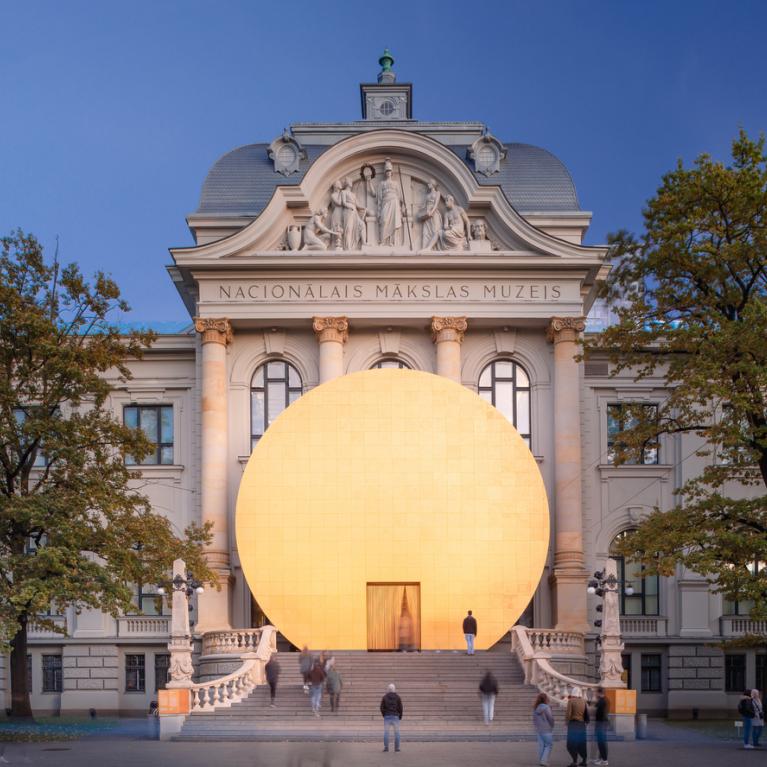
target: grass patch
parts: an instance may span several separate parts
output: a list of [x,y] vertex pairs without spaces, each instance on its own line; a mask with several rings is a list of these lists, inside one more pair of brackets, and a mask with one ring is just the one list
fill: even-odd
[[77,740],[87,736],[108,732],[118,727],[118,719],[99,719],[68,717],[38,717],[34,720],[29,722],[19,721],[0,721],[0,742],[36,742]]

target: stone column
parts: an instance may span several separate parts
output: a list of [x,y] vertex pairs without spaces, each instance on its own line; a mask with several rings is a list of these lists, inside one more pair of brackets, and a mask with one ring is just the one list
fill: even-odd
[[205,552],[209,566],[217,573],[219,589],[208,587],[198,600],[198,617],[195,632],[203,633],[207,631],[231,628],[230,597],[231,576],[229,550],[227,466],[228,440],[228,398],[226,348],[233,338],[228,319],[195,318],[195,328],[201,335],[202,348],[201,435],[201,513],[203,523],[213,522],[212,539]]
[[320,384],[344,375],[343,358],[343,347],[348,338],[348,319],[344,316],[339,317],[313,317],[313,328],[319,342],[319,380]]
[[461,382],[461,343],[468,326],[466,317],[440,317],[434,316],[431,321],[432,339],[436,345],[437,369],[437,374],[446,377],[459,383]]
[[554,345],[554,401],[555,551],[553,574],[555,627],[560,630],[584,632],[588,630],[586,595],[587,572],[584,568],[581,469],[580,393],[579,364],[574,359],[578,352],[578,334],[586,328],[582,318],[552,318],[548,330],[548,338]]

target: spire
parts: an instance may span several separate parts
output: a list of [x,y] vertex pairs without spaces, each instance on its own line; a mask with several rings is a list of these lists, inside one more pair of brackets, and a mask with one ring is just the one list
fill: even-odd
[[394,59],[388,48],[385,48],[383,54],[378,60],[381,70],[377,78],[379,84],[390,84],[396,82],[396,75],[392,69],[394,63]]

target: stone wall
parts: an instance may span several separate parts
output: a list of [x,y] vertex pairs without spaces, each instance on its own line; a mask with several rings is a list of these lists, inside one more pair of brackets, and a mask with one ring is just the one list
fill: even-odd
[[118,712],[119,667],[118,648],[114,645],[104,644],[78,645],[65,645],[62,649],[63,688],[62,701],[62,709],[72,713],[83,713],[94,707],[100,714],[113,714]]
[[669,690],[723,691],[724,686],[724,655],[721,649],[703,646],[671,645],[668,651],[668,678]]

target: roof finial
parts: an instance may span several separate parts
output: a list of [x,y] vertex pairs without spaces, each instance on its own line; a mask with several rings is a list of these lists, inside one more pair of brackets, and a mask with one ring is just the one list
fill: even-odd
[[388,48],[385,48],[383,54],[378,60],[381,67],[381,70],[377,78],[379,83],[394,83],[396,80],[396,76],[392,68],[394,63],[394,59]]

